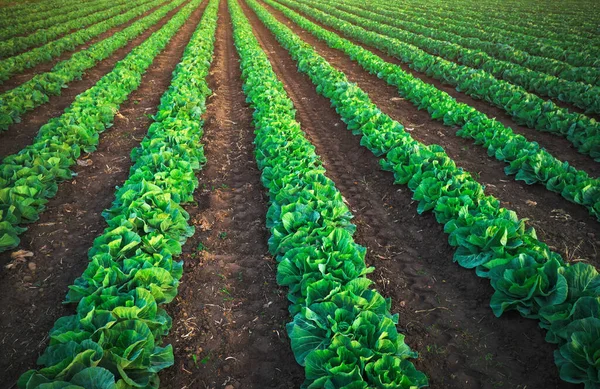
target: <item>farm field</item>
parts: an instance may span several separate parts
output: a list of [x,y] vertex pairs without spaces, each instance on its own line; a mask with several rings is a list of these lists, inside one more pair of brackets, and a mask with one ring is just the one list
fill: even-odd
[[595,1],[475,0],[86,0],[77,4],[63,0],[0,0],[0,387],[14,389],[245,388],[447,388],[600,389],[600,28],[600,13]]

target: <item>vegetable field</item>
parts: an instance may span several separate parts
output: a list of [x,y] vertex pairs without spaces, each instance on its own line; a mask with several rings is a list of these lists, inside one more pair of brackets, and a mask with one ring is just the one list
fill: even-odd
[[600,50],[600,10],[596,1],[475,0],[86,0],[76,3],[64,0],[0,1],[0,387],[13,389],[254,388],[396,389],[441,388],[600,389]]

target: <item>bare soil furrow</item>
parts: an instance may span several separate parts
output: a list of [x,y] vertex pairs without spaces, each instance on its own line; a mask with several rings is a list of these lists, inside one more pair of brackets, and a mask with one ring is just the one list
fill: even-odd
[[176,389],[183,388],[298,388],[303,381],[304,373],[293,357],[284,325],[290,319],[287,306],[286,290],[276,285],[276,261],[269,255],[267,243],[269,235],[265,225],[268,202],[254,157],[252,111],[245,102],[237,54],[233,44],[232,29],[226,1],[221,0],[215,54],[208,85],[213,91],[206,111],[204,140],[207,163],[198,175],[200,186],[195,197],[196,204],[186,208],[197,231],[184,247],[184,273],[177,298],[168,308],[173,318],[173,327],[169,340],[175,347],[175,366],[165,371],[161,377],[164,387]]

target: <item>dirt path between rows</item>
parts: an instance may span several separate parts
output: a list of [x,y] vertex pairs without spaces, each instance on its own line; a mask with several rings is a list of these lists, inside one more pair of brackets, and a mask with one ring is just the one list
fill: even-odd
[[523,319],[518,314],[512,313],[496,319],[488,305],[492,290],[487,281],[477,277],[473,271],[460,268],[452,262],[453,249],[448,245],[442,228],[430,213],[419,217],[410,191],[404,186],[393,185],[393,174],[380,170],[377,159],[345,127],[327,99],[316,94],[315,88],[308,77],[297,72],[295,63],[244,3],[244,8],[263,47],[268,54],[276,72],[284,84],[297,109],[297,119],[322,158],[329,177],[333,179],[354,213],[357,226],[356,242],[367,246],[367,262],[378,270],[371,277],[384,295],[392,298],[392,311],[400,314],[399,329],[406,334],[406,342],[421,354],[415,365],[429,376],[431,388],[575,388],[560,381],[553,359],[554,346],[544,341],[544,335],[535,321]]
[[75,171],[78,175],[74,180],[61,183],[58,195],[49,202],[39,221],[29,226],[29,230],[21,236],[22,242],[20,248],[34,253],[28,264],[23,264],[12,270],[5,269],[4,265],[11,261],[10,252],[0,253],[0,379],[3,387],[10,387],[23,372],[34,367],[37,356],[45,349],[48,332],[57,318],[74,313],[74,307],[61,305],[68,288],[87,266],[87,252],[96,237],[102,232],[106,225],[100,213],[109,207],[114,199],[115,186],[120,185],[129,176],[130,152],[143,139],[151,122],[150,118],[156,111],[161,96],[170,84],[171,75],[200,19],[207,2],[204,2],[190,17],[147,71],[138,90],[133,92],[127,101],[123,103],[112,127],[101,135],[98,150],[80,159],[89,162],[91,166],[76,166]]
[[412,69],[400,60],[382,51],[368,45],[362,44],[354,39],[348,38],[336,30],[320,23],[308,15],[300,13],[305,17],[314,23],[328,30],[341,35],[353,43],[371,51],[386,61],[400,66],[404,71],[425,82],[433,85],[437,88],[447,93],[458,101],[466,104],[486,114],[489,118],[494,118],[506,126],[512,128],[515,133],[521,134],[531,141],[535,141],[545,148],[553,155],[557,158],[563,161],[567,161],[576,168],[586,171],[592,176],[596,177],[600,177],[600,164],[594,162],[592,158],[578,152],[569,141],[561,136],[528,128],[528,127],[518,125],[503,109],[495,107],[484,101],[475,99],[463,93],[459,92],[453,87]]
[[170,12],[156,24],[107,58],[101,61],[84,73],[82,79],[70,83],[68,88],[64,89],[60,96],[51,96],[48,102],[22,115],[21,123],[16,123],[10,126],[6,132],[0,135],[0,158],[18,152],[26,146],[32,143],[41,126],[54,117],[60,116],[73,102],[78,95],[95,85],[103,76],[112,71],[117,62],[126,57],[134,48],[142,43],[171,19],[188,1]]
[[598,220],[590,215],[584,207],[567,201],[559,194],[549,191],[542,185],[528,185],[521,181],[514,180],[514,176],[507,176],[504,172],[506,164],[488,156],[486,149],[477,145],[473,141],[455,136],[456,128],[445,126],[440,122],[433,120],[426,111],[419,110],[410,102],[399,97],[398,89],[366,71],[341,51],[332,49],[309,33],[303,30],[286,18],[278,11],[264,4],[279,20],[285,23],[306,42],[310,44],[331,64],[346,74],[349,79],[369,94],[370,98],[382,111],[412,130],[411,135],[416,139],[426,144],[440,144],[458,165],[471,172],[478,181],[486,186],[486,193],[493,195],[500,199],[504,207],[514,210],[521,217],[530,219],[528,224],[535,227],[540,239],[550,245],[568,260],[586,260],[600,268],[600,231]]
[[213,92],[207,108],[204,140],[207,164],[198,175],[200,186],[195,197],[197,205],[187,207],[197,231],[184,247],[184,274],[177,298],[167,309],[173,317],[173,329],[168,340],[175,348],[175,366],[162,374],[161,380],[163,387],[176,389],[187,388],[298,388],[304,379],[303,369],[294,360],[284,326],[289,319],[285,289],[277,286],[276,279],[276,263],[269,254],[267,243],[269,235],[264,223],[268,207],[266,193],[260,182],[260,174],[254,158],[252,112],[245,102],[237,54],[233,44],[232,31],[226,0],[221,0],[214,61],[208,82]]

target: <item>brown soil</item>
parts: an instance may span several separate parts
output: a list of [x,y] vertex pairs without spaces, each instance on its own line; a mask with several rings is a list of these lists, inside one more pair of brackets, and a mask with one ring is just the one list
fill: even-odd
[[[553,155],[557,158],[563,161],[567,161],[576,168],[586,171],[592,176],[596,177],[600,177],[600,164],[594,162],[593,159],[586,155],[580,154],[569,141],[561,136],[518,125],[503,109],[495,107],[484,101],[475,99],[461,92],[459,92],[453,87],[412,69],[400,60],[382,51],[370,46],[361,43],[356,40],[344,36],[347,39],[353,43],[371,51],[386,61],[400,66],[404,71],[409,73],[416,78],[433,85],[437,88],[447,93],[458,101],[469,105],[486,114],[489,118],[494,118],[508,127],[512,128],[515,133],[521,134],[531,141],[535,141],[545,148]],[[343,36],[343,34],[336,30],[320,23],[308,15],[300,12],[303,16],[322,27]]]
[[112,71],[117,62],[123,59],[134,48],[142,43],[153,33],[158,30],[172,18],[187,2],[170,12],[156,24],[132,41],[92,68],[85,72],[81,80],[71,82],[68,88],[64,89],[60,96],[51,96],[49,102],[38,107],[24,114],[21,123],[14,123],[4,134],[0,134],[2,141],[0,145],[0,158],[18,152],[26,146],[32,143],[40,127],[53,117],[60,116],[66,108],[72,104],[76,96],[95,85],[103,76]]
[[18,74],[13,75],[10,79],[3,82],[0,86],[0,93],[3,93],[20,85],[34,77],[36,74],[43,73],[50,71],[54,66],[60,62],[70,58],[75,53],[86,49],[92,45],[113,35],[117,32],[125,29],[138,20],[143,18],[154,12],[164,4],[163,4],[149,10],[145,13],[138,17],[136,17],[125,23],[115,27],[105,32],[90,40],[82,45],[78,46],[73,51],[65,51],[59,56],[48,61],[41,63]]
[[186,207],[197,231],[184,247],[184,274],[177,299],[167,307],[173,318],[173,329],[167,341],[175,346],[175,366],[163,372],[160,379],[164,388],[298,388],[303,381],[304,371],[294,360],[284,326],[289,319],[286,291],[275,283],[276,263],[269,254],[267,243],[269,234],[265,227],[265,217],[268,207],[267,199],[253,154],[252,110],[245,103],[237,54],[233,44],[231,24],[226,1],[221,0],[215,54],[209,80],[213,94],[210,98],[205,117],[205,152],[208,163],[198,175],[200,186],[195,196],[195,205]]
[[[269,10],[304,40],[311,45],[331,64],[345,73],[349,80],[367,92],[372,100],[382,111],[412,130],[411,135],[416,139],[426,144],[439,144],[444,148],[450,157],[466,170],[474,174],[480,183],[486,185],[487,193],[500,199],[504,207],[514,210],[522,217],[529,219],[529,224],[535,227],[539,238],[550,245],[568,260],[587,260],[600,268],[600,232],[597,219],[590,215],[584,207],[567,201],[559,194],[551,192],[541,185],[528,185],[504,174],[506,164],[488,156],[487,150],[475,144],[470,140],[456,136],[457,127],[444,126],[441,122],[431,119],[427,111],[419,110],[410,102],[399,97],[397,88],[370,74],[341,51],[332,49],[309,33],[301,29],[286,18],[279,12],[263,3]],[[591,160],[590,167],[596,163]]]
[[453,249],[446,242],[442,228],[430,213],[418,216],[411,192],[405,187],[393,185],[393,174],[380,170],[377,159],[348,131],[326,99],[316,94],[315,89],[308,77],[297,72],[295,63],[244,3],[244,8],[264,49],[268,54],[276,72],[284,84],[297,109],[297,118],[322,157],[329,177],[333,179],[354,213],[357,226],[356,241],[368,247],[368,262],[377,269],[372,277],[381,293],[393,299],[392,311],[401,313],[399,327],[405,334],[407,343],[419,352],[421,357],[414,364],[428,375],[432,388],[567,388],[576,387],[560,381],[553,359],[554,346],[545,342],[543,333],[539,330],[535,321],[521,318],[518,314],[510,313],[500,318],[495,317],[488,306],[492,290],[487,281],[477,277],[473,271],[463,269],[452,263]]
[[188,42],[196,28],[207,2],[204,2],[175,36],[146,72],[139,87],[121,107],[112,127],[101,135],[98,151],[80,158],[93,161],[90,166],[76,166],[74,170],[78,175],[75,179],[60,185],[58,195],[49,202],[39,221],[29,226],[29,230],[21,236],[22,242],[19,248],[33,252],[34,256],[29,262],[35,264],[34,271],[24,264],[11,271],[3,267],[11,260],[9,252],[0,254],[0,347],[0,381],[2,387],[12,387],[19,376],[29,368],[34,368],[37,357],[45,349],[48,332],[57,318],[73,313],[73,307],[60,304],[69,286],[82,273],[87,264],[87,252],[93,241],[106,226],[100,212],[109,207],[114,199],[115,186],[120,185],[128,176],[130,164],[129,153],[144,137],[151,122],[150,117],[156,110],[162,94],[169,86],[172,72],[179,61]]

